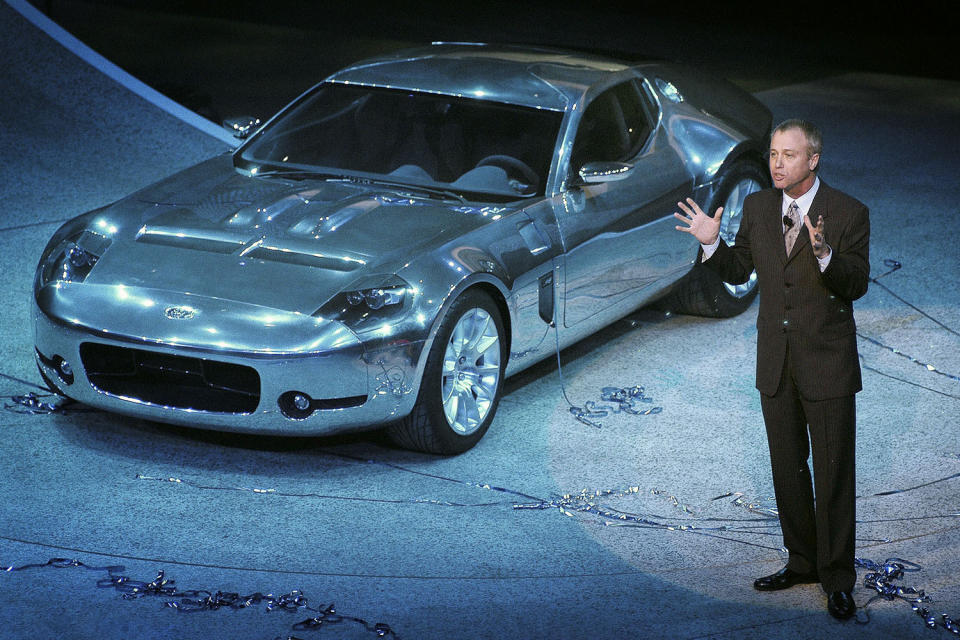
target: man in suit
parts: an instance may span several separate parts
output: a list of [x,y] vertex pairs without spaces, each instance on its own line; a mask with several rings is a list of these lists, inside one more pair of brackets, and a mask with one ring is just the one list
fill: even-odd
[[[754,581],[754,588],[763,591],[785,589],[797,584],[820,582],[828,595],[828,611],[840,620],[853,616],[856,607],[851,593],[855,582],[855,393],[862,389],[852,301],[866,294],[869,277],[869,212],[863,204],[822,182],[817,175],[822,144],[819,129],[803,120],[787,120],[775,129],[770,140],[769,167],[774,187],[752,194],[744,201],[742,221],[732,247],[718,237],[722,207],[711,218],[691,199],[678,205],[686,215],[674,214],[684,225],[675,228],[693,234],[702,245],[702,262],[729,283],[744,283],[755,268],[759,286],[756,388],[760,391],[762,411],[767,432],[774,488],[788,561],[782,570]],[[813,482],[806,458],[813,448]]]

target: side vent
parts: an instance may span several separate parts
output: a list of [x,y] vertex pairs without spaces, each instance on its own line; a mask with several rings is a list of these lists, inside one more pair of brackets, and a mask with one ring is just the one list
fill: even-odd
[[544,322],[553,326],[555,302],[554,289],[554,281],[553,272],[551,271],[539,277],[539,315]]

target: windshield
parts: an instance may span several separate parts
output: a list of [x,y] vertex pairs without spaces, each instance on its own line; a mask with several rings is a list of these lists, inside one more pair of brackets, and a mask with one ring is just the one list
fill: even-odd
[[543,194],[563,113],[462,97],[329,83],[324,83],[259,132],[238,153],[245,168],[257,167],[259,172],[282,170],[340,175],[358,175],[369,179],[449,190],[516,198]]

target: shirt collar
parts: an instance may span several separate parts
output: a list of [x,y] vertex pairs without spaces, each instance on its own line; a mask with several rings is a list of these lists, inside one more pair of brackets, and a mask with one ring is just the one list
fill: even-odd
[[[820,185],[819,177],[817,176],[811,188],[805,193],[796,199],[797,204],[801,214],[801,218],[807,214]],[[795,200],[784,192],[782,195],[782,213],[785,214],[790,204]]]

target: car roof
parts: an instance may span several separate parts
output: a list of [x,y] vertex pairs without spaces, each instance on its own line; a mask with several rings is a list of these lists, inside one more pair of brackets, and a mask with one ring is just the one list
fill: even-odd
[[358,62],[332,75],[326,81],[472,97],[550,110],[564,111],[582,95],[588,87],[609,75],[629,69],[630,65],[624,62],[593,54],[539,47],[469,43],[435,43],[429,46],[404,50]]

